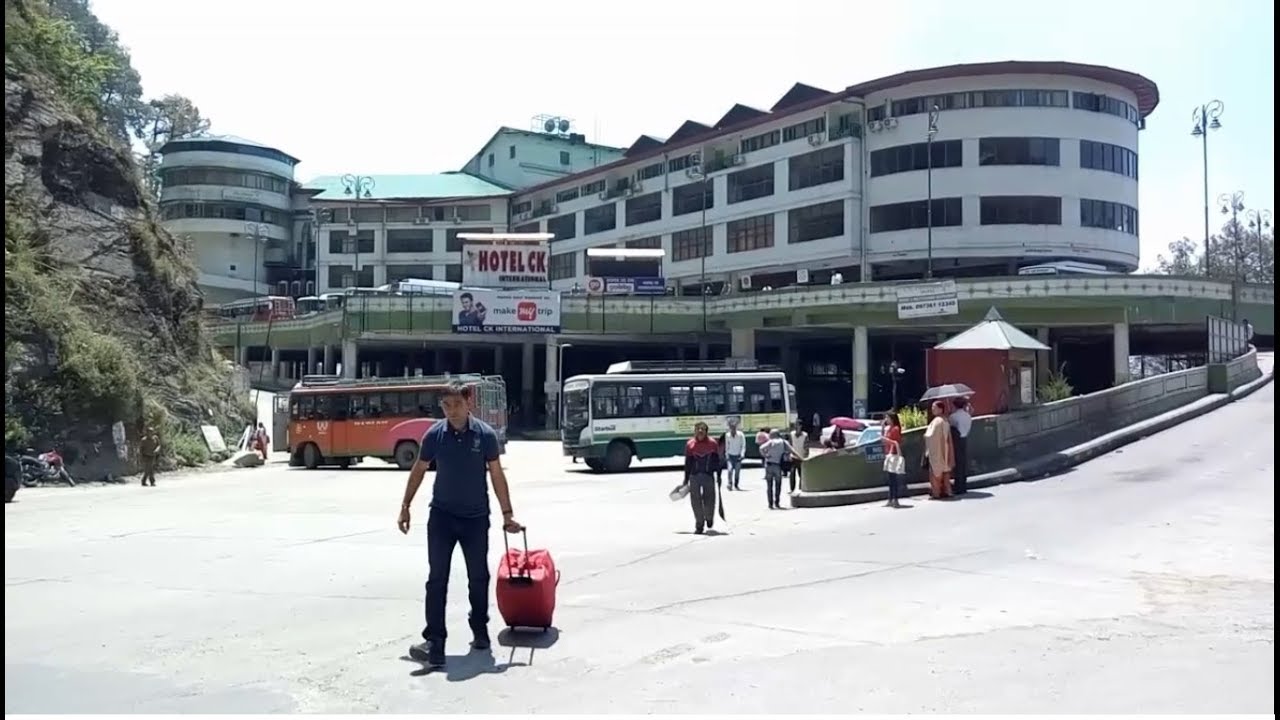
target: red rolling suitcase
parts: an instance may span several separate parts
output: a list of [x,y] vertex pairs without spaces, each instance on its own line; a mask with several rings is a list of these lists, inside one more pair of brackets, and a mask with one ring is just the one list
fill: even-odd
[[528,550],[527,532],[521,531],[525,550],[511,549],[503,532],[505,552],[497,567],[496,598],[499,611],[508,628],[533,628],[547,630],[552,626],[556,600],[556,591],[560,576],[550,552],[545,549]]

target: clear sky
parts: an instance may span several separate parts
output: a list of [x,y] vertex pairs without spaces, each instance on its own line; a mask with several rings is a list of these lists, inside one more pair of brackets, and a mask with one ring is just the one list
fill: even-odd
[[715,0],[648,0],[631,4],[588,0],[479,0],[463,3],[427,0],[93,0],[94,10],[128,45],[149,97],[174,92],[189,96],[213,123],[213,133],[238,135],[278,147],[302,159],[298,178],[341,173],[423,173],[460,168],[500,124],[527,129],[534,114],[569,116],[591,140],[624,147],[641,134],[668,135],[685,119],[713,122],[736,102],[767,108],[796,81],[832,90],[904,70],[957,63],[1003,60],[1065,60],[1106,65],[1141,73],[1159,84],[1162,99],[1140,136],[1142,265],[1146,267],[1178,236],[1203,236],[1201,146],[1190,135],[1192,109],[1215,98],[1224,102],[1223,129],[1210,136],[1210,196],[1243,190],[1248,207],[1274,209],[1274,6],[1261,0],[1189,1],[1105,0],[1047,3],[1025,0],[900,0],[891,3],[826,0],[786,3]]

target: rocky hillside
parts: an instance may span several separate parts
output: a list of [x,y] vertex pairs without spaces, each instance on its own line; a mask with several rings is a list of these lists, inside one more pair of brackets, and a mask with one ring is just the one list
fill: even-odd
[[58,446],[70,460],[97,472],[120,472],[114,457],[111,427],[120,420],[133,438],[145,421],[158,425],[177,461],[198,462],[204,450],[198,431],[200,424],[218,424],[226,435],[237,432],[253,415],[247,401],[233,390],[232,368],[213,353],[202,328],[202,301],[186,245],[160,228],[131,152],[74,93],[82,90],[67,85],[85,78],[44,64],[62,61],[47,45],[61,37],[42,24],[54,22],[47,5],[30,1],[6,0],[5,118],[5,445]]

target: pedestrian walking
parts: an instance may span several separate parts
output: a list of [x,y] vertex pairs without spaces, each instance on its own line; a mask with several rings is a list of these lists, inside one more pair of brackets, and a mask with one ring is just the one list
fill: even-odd
[[139,456],[142,468],[141,486],[156,487],[156,472],[161,451],[161,441],[157,432],[152,427],[145,427],[139,442]]
[[452,383],[441,394],[440,403],[445,419],[435,423],[422,437],[418,459],[410,470],[397,523],[400,532],[408,534],[411,521],[410,507],[430,465],[436,467],[427,526],[428,578],[426,584],[424,642],[411,646],[409,656],[437,670],[445,665],[446,621],[446,596],[455,546],[460,546],[468,578],[469,618],[473,650],[487,650],[490,646],[488,627],[490,505],[486,473],[502,513],[502,529],[509,533],[520,533],[524,527],[514,519],[508,484],[500,460],[500,445],[495,429],[470,414],[471,387]]
[[896,508],[901,508],[900,501],[904,487],[906,466],[901,447],[902,435],[902,430],[900,418],[896,412],[890,412],[885,415],[882,426],[882,435],[885,458],[883,464],[885,480],[888,490],[888,498],[887,507]]
[[684,483],[689,489],[690,504],[695,518],[695,534],[702,534],[708,529],[713,528],[717,503],[715,477],[721,466],[720,450],[718,444],[708,436],[708,425],[703,422],[697,422],[694,428],[694,436],[686,442],[685,453]]
[[794,450],[788,441],[783,439],[779,430],[771,430],[769,439],[760,447],[765,466],[766,488],[768,505],[769,509],[780,509],[780,493],[782,481],[782,461],[789,455],[798,459]]
[[808,458],[808,436],[797,421],[793,424],[789,439],[791,445],[799,460],[795,462],[789,462],[786,467],[789,480],[789,488],[791,493],[796,492],[799,482],[802,462]]
[[728,490],[740,490],[740,480],[742,464],[746,449],[746,437],[739,428],[737,418],[729,420],[728,429],[724,436],[722,445],[726,462],[728,479],[726,486]]
[[930,482],[930,499],[940,499],[952,497],[951,475],[954,464],[954,450],[945,405],[940,401],[935,401],[930,408],[933,416],[924,434],[925,445],[924,466],[928,469]]
[[952,400],[952,410],[948,418],[954,449],[954,467],[953,471],[954,485],[954,494],[961,495],[967,493],[968,467],[967,440],[972,428],[972,419],[967,398],[960,397]]

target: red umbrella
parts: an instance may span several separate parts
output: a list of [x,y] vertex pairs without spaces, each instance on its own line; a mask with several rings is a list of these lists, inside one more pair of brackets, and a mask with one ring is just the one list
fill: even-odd
[[830,420],[830,425],[840,428],[845,431],[861,431],[866,429],[866,423],[853,418],[840,416],[842,417],[835,417]]

